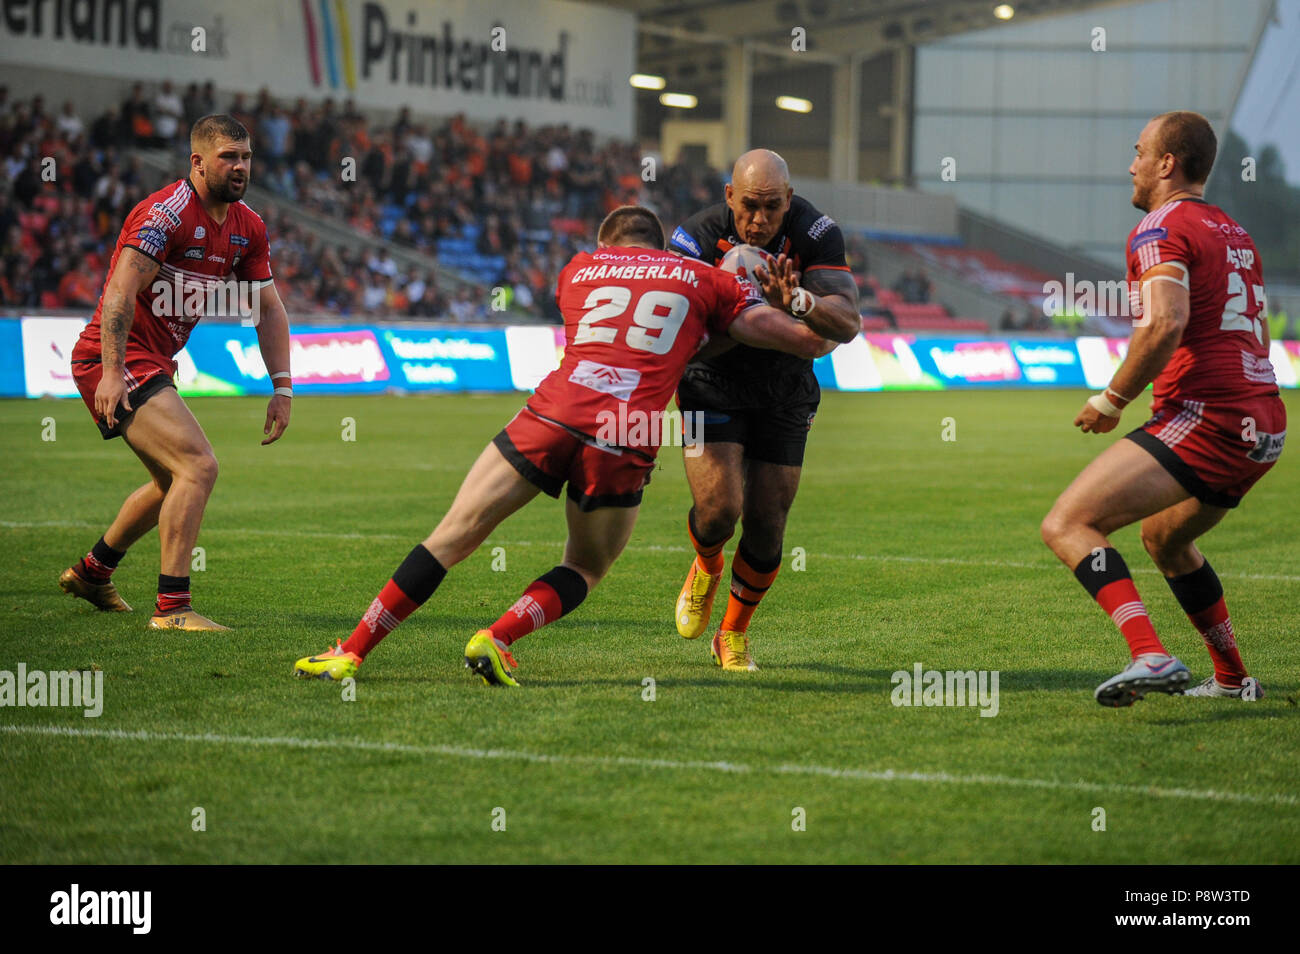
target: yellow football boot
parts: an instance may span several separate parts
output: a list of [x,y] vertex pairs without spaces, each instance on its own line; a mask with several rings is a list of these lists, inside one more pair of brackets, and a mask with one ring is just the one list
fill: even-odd
[[695,639],[708,628],[716,592],[722,574],[711,575],[704,570],[697,555],[691,566],[678,598],[675,611],[677,629],[682,638]]
[[335,646],[316,655],[302,658],[295,663],[293,674],[300,678],[313,678],[340,681],[355,674],[362,661],[360,655],[342,650],[342,640],[337,640]]
[[510,687],[520,687],[519,683],[510,672],[518,666],[506,645],[495,638],[490,630],[485,629],[477,632],[467,644],[464,654],[466,668],[479,675],[486,684]]
[[711,653],[714,664],[719,666],[725,671],[759,671],[749,652],[747,637],[744,633],[720,630],[713,638]]

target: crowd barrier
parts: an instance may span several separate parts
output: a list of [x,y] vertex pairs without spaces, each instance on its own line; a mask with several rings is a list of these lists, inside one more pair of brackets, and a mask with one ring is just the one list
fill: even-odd
[[[560,363],[564,342],[562,329],[550,326],[514,326],[497,328],[393,324],[312,326],[293,332],[291,363],[296,394],[427,393],[529,391]],[[823,389],[849,391],[1104,387],[1126,353],[1127,339],[1081,337],[1074,340],[866,333],[814,363]],[[0,397],[77,396],[68,360],[86,319],[53,317],[0,318]],[[182,394],[195,396],[265,394],[272,388],[259,351],[255,329],[237,324],[199,323],[178,357],[177,384]],[[1281,387],[1295,388],[1300,377],[1300,341],[1274,341],[1270,355]]]

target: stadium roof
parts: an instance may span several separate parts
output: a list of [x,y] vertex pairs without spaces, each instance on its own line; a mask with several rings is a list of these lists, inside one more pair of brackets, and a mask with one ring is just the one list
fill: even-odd
[[[721,81],[726,61],[720,50],[747,41],[755,52],[754,67],[756,74],[789,67],[785,60],[798,58],[805,62],[842,62],[854,54],[867,57],[890,48],[924,43],[946,36],[991,28],[1004,21],[993,12],[1000,6],[1012,7],[1016,23],[1098,7],[1121,5],[1132,0],[1021,0],[1001,5],[991,0],[585,0],[599,5],[627,10],[638,15],[638,71],[667,77],[670,86]],[[806,52],[794,53],[791,48],[791,29],[797,25],[806,28]]]

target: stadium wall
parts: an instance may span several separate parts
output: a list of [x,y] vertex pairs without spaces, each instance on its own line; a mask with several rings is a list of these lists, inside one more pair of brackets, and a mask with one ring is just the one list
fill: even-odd
[[[435,393],[529,391],[559,365],[565,339],[559,326],[473,327],[405,324],[310,326],[293,332],[291,365],[297,394]],[[848,391],[1103,387],[1126,355],[1127,339],[1087,337],[1066,340],[978,337],[940,337],[883,333],[862,335],[814,363],[823,389]],[[5,355],[22,355],[0,365],[0,397],[76,397],[68,359],[86,320],[66,317],[25,317],[0,320],[0,347]],[[178,356],[178,390],[190,396],[268,394],[271,388],[257,343],[255,327],[205,321],[194,328],[186,348]],[[1300,341],[1273,342],[1272,356],[1281,386],[1295,388],[1300,377]]]
[[[69,98],[84,110],[84,98],[99,96],[89,78],[134,82],[144,77],[170,79],[177,88],[211,80],[219,89],[253,94],[265,86],[278,99],[354,99],[361,108],[391,110],[405,105],[422,114],[448,115],[460,112],[477,121],[523,120],[533,125],[566,123],[623,139],[632,139],[635,110],[626,76],[636,54],[636,17],[628,11],[561,0],[441,0],[436,6],[385,0],[212,4],[202,0],[121,0],[117,3],[7,3],[0,19],[0,78],[19,100],[44,92],[48,106]],[[65,77],[46,87],[50,64],[57,64]],[[85,88],[78,92],[66,79],[80,75]]]

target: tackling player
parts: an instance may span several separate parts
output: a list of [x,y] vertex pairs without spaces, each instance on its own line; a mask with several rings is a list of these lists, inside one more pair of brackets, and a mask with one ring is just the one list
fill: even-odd
[[[798,487],[807,437],[821,396],[810,358],[742,345],[691,362],[677,391],[680,409],[701,414],[706,437],[700,454],[683,458],[694,503],[688,515],[688,533],[696,553],[676,603],[675,616],[679,635],[694,640],[709,627],[714,599],[724,566],[722,550],[740,520],[744,527],[733,558],[729,604],[711,647],[713,661],[728,671],[755,671],[746,633],[753,613],[780,570],[785,524]],[[791,311],[822,337],[839,342],[853,341],[861,328],[856,285],[845,260],[843,236],[836,222],[793,193],[786,164],[777,153],[758,148],[738,158],[723,202],[693,215],[672,233],[669,249],[716,265],[737,243],[759,247],[801,272],[802,282]],[[770,302],[775,303],[771,275],[757,275]]]
[[[465,648],[465,664],[491,685],[517,686],[510,647],[517,639],[573,611],[609,570],[630,536],[660,441],[651,433],[689,359],[711,334],[724,334],[756,346],[777,347],[810,359],[835,347],[784,312],[764,304],[748,282],[715,268],[686,261],[664,250],[663,228],[652,211],[626,205],[610,213],[599,229],[597,252],[577,254],[558,277],[557,302],[565,318],[566,346],[560,368],[548,375],[522,409],[483,451],[465,478],[447,514],[424,542],[415,546],[377,596],[346,643],[296,662],[295,675],[341,680],[353,674],[366,656],[387,634],[432,596],[450,568],[473,553],[496,526],[542,491],[556,498],[567,482],[566,514],[569,532],[562,562],[529,585],[520,599],[492,625],[475,633]],[[625,439],[615,442],[599,439],[610,419],[628,421]],[[797,284],[788,264],[780,277],[787,304]]]
[[1122,557],[1110,545],[1107,535],[1140,519],[1143,544],[1206,645],[1215,673],[1185,694],[1257,700],[1264,693],[1242,664],[1219,578],[1194,542],[1219,522],[1278,459],[1285,439],[1286,416],[1271,363],[1261,262],[1246,230],[1201,197],[1217,151],[1216,135],[1203,115],[1172,111],[1155,117],[1142,130],[1129,171],[1134,183],[1132,204],[1148,213],[1130,234],[1126,248],[1131,306],[1139,317],[1125,360],[1104,392],[1089,399],[1073,423],[1087,433],[1106,433],[1117,427],[1121,413],[1155,379],[1153,417],[1105,450],[1064,490],[1042,524],[1042,537],[1119,627],[1131,650],[1131,665],[1096,688],[1095,697],[1103,706],[1128,706],[1151,690],[1177,694],[1190,680],[1189,669],[1162,646]]
[[194,611],[191,605],[189,567],[205,506],[217,476],[217,462],[205,434],[174,387],[175,355],[183,348],[194,325],[217,295],[230,302],[233,278],[249,290],[255,310],[259,344],[274,387],[264,427],[264,445],[278,440],[289,423],[292,391],[289,371],[290,337],[286,312],[272,283],[267,235],[263,220],[242,201],[251,172],[251,148],[247,130],[229,115],[208,115],[196,121],[191,131],[190,174],[147,197],[130,212],[121,230],[98,307],[71,355],[74,381],[106,441],[120,435],[149,471],[150,479],[128,497],[111,525],[86,556],[60,575],[60,588],[106,611],[130,612],[110,578],[128,548],[156,525],[160,531],[161,563],[155,610],[148,624],[150,629],[227,630]]

